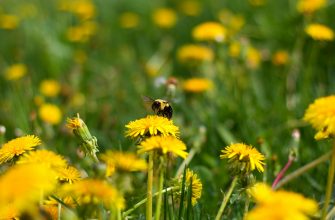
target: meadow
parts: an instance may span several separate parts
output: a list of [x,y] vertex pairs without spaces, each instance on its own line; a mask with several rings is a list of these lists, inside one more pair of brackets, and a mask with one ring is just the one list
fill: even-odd
[[335,219],[334,192],[335,156],[335,68],[334,19],[335,5],[333,0],[238,0],[234,1],[198,0],[121,1],[89,0],[1,0],[0,8],[0,219],[148,219],[195,219],[294,220],[317,219]]

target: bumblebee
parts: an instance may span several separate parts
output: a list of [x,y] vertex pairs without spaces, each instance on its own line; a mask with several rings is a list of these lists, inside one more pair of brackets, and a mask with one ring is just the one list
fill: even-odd
[[161,99],[152,99],[148,97],[144,96],[143,99],[146,103],[150,103],[151,107],[151,108],[155,113],[156,115],[165,117],[169,119],[171,119],[173,114],[173,110],[169,102],[165,100]]

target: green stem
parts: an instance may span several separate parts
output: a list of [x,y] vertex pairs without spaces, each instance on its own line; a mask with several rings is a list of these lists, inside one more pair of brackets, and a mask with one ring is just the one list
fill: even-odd
[[160,218],[161,209],[162,203],[162,194],[164,179],[165,172],[164,171],[164,166],[161,166],[159,177],[159,186],[157,194],[158,193],[156,208],[156,211],[155,220],[159,220]]
[[147,195],[146,212],[146,219],[148,220],[152,220],[152,197],[153,179],[153,152],[151,152],[149,153],[148,164],[148,171],[147,188]]
[[235,188],[238,178],[235,175],[230,186],[222,201],[222,203],[218,212],[215,218],[215,220],[220,220],[221,217],[227,204],[232,193],[234,188]]
[[183,171],[185,168],[190,162],[198,151],[198,149],[192,148],[189,153],[187,157],[182,163],[179,167],[176,173],[175,177],[176,177],[180,176]]
[[58,215],[57,219],[60,220],[61,220],[61,211],[62,207],[61,203],[58,203]]
[[247,194],[246,198],[244,210],[244,215],[245,217],[247,213],[248,213],[250,201],[250,196],[248,195]]
[[[144,198],[144,199],[137,203],[130,209],[122,213],[124,214],[122,214],[123,218],[124,218],[130,214],[134,211],[139,207],[145,203],[146,203],[147,199],[148,198]],[[175,190],[179,187],[171,187],[167,188],[161,191],[162,194],[166,193],[172,190]],[[159,193],[160,192],[155,192],[157,193],[153,194],[153,197],[157,196]]]
[[325,220],[327,212],[331,197],[332,192],[332,188],[334,179],[335,165],[335,140],[334,138],[333,145],[332,153],[331,157],[331,161],[328,174],[327,185],[326,189],[325,200],[324,205],[322,211],[321,220]]
[[309,170],[313,168],[319,164],[323,162],[327,161],[332,154],[332,152],[329,152],[325,154],[311,162],[307,164],[293,172],[288,175],[281,180],[274,188],[275,190],[281,187],[289,182],[294,179],[298,177]]

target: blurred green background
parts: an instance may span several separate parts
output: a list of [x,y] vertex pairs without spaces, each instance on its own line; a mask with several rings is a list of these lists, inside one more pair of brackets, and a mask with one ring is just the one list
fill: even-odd
[[[299,1],[291,0],[276,1],[270,0],[203,1],[199,0],[162,1],[128,0],[123,1],[83,0],[65,1],[57,0],[1,0],[0,8],[0,124],[7,128],[2,141],[24,134],[36,134],[43,140],[45,147],[67,156],[74,164],[81,163],[76,151],[77,146],[73,137],[65,127],[66,118],[75,116],[78,112],[98,140],[101,153],[108,149],[136,150],[136,145],[124,137],[125,126],[128,122],[152,113],[145,108],[142,96],[170,99],[174,111],[173,122],[180,127],[181,138],[189,148],[201,147],[189,166],[199,174],[204,186],[203,195],[196,209],[206,217],[214,216],[222,196],[221,190],[226,189],[231,177],[219,155],[224,146],[240,141],[252,145],[266,155],[266,173],[256,178],[271,184],[279,170],[286,164],[290,149],[293,145],[292,132],[297,129],[301,135],[297,149],[298,157],[288,172],[295,170],[331,149],[329,141],[317,142],[313,139],[314,131],[301,120],[308,105],[316,98],[334,93],[335,74],[334,45],[332,41],[316,40],[304,31],[310,23],[321,23],[334,30],[334,1],[329,2],[321,9],[306,13],[296,8]],[[286,188],[303,194],[321,202],[323,198],[328,164],[321,164],[314,169],[288,184]],[[219,22],[226,30],[223,42],[200,42],[191,35],[197,25],[208,21]],[[187,44],[203,45],[215,54],[212,59],[202,60],[201,53],[193,52],[200,56],[199,60],[184,60],[178,56],[181,47]],[[211,86],[201,89],[197,83],[192,84],[196,91],[188,90],[185,83],[192,78],[201,78],[209,80]],[[235,206],[229,206],[228,216],[241,217]],[[144,194],[144,190],[139,195],[133,194],[127,201],[130,205]]]

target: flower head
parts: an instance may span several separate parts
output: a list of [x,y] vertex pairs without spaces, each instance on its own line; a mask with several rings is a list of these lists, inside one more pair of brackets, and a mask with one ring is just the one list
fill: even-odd
[[327,0],[299,0],[297,4],[297,9],[300,13],[304,13],[309,14],[314,12],[325,6],[327,2]]
[[264,155],[257,151],[257,149],[256,149],[251,146],[241,143],[235,143],[237,144],[232,144],[228,146],[223,150],[221,151],[222,153],[220,156],[221,159],[227,158],[229,163],[230,163],[232,170],[238,173],[247,173],[252,171],[256,169],[260,172],[264,172],[264,164],[263,160],[265,159]]
[[69,41],[74,42],[84,43],[88,41],[97,31],[98,27],[96,22],[90,21],[86,21],[76,26],[70,27],[67,31],[66,35]]
[[185,81],[184,81],[183,85],[183,89],[187,92],[195,93],[199,93],[207,91],[213,88],[213,84],[211,80],[203,78],[192,78]]
[[62,118],[62,113],[58,106],[57,106],[53,104],[44,104],[40,106],[39,111],[39,117],[45,122],[49,124],[54,125],[59,124]]
[[122,28],[129,29],[137,27],[139,24],[140,18],[138,14],[131,12],[123,12],[125,13],[121,14],[119,19],[120,25]]
[[24,165],[16,165],[12,167],[7,171],[0,177],[0,188],[5,190],[0,190],[0,212],[1,214],[8,204],[11,204],[13,208],[19,212],[30,209],[33,204],[41,199],[41,190],[46,197],[56,186],[56,177],[54,172],[50,168],[36,164],[26,164]]
[[42,95],[49,97],[54,97],[58,95],[60,91],[60,85],[58,81],[50,79],[46,80],[43,80],[40,85],[39,89]]
[[3,145],[0,149],[0,164],[4,163],[12,159],[13,157],[18,156],[24,153],[33,149],[37,146],[41,144],[41,140],[36,136],[32,135],[29,135],[21,137],[11,140]]
[[71,184],[81,179],[81,175],[79,171],[79,170],[72,166],[63,167],[63,166],[56,169],[58,179],[61,181],[67,182]]
[[107,208],[113,207],[117,209],[123,209],[125,206],[125,200],[115,188],[100,180],[88,179],[84,179],[71,184],[67,184],[62,188],[61,193],[62,194],[71,196],[78,201],[79,204],[87,204],[87,205],[100,203],[101,201]]
[[192,35],[195,40],[202,41],[212,41],[221,42],[225,40],[226,36],[226,32],[227,32],[225,27],[219,23],[215,22],[204,22],[206,23],[202,23],[195,27],[192,32]]
[[5,78],[8,80],[16,80],[20,79],[25,75],[27,74],[27,69],[26,65],[21,63],[17,63],[10,66],[5,69]]
[[251,194],[256,201],[257,206],[246,215],[245,220],[266,220],[270,219],[283,220],[293,219],[302,220],[307,220],[312,215],[317,213],[318,207],[317,203],[313,200],[305,198],[301,195],[293,192],[289,192],[281,190],[277,191],[272,191],[270,187],[264,184],[260,183],[254,186],[251,190]]
[[309,25],[308,25],[305,30],[306,33],[315,40],[322,41],[332,41],[334,38],[334,34],[333,30],[326,26],[321,24],[314,23]]
[[61,1],[59,5],[59,9],[61,10],[70,12],[74,14],[82,20],[86,20],[90,19],[94,17],[96,13],[95,5],[90,1],[86,0],[74,0],[70,1],[64,0],[65,1]]
[[202,46],[190,44],[189,45],[185,45],[180,48],[179,49],[177,54],[178,60],[182,63],[187,63],[198,64],[200,61],[200,63],[204,61],[212,61],[214,57],[213,51],[210,48]]
[[[191,198],[193,207],[201,197],[202,193],[202,185],[201,181],[198,177],[196,173],[195,173],[189,169],[186,170],[185,187],[185,191],[188,192],[189,190],[189,186],[190,188],[192,183],[192,187],[191,191],[192,195]],[[178,179],[178,182],[180,187],[182,186],[183,176],[182,174]]]
[[169,8],[159,8],[155,10],[152,16],[152,18],[154,22],[158,27],[165,28],[171,28],[176,25],[177,20],[177,16],[174,10],[173,10]]
[[330,136],[334,136],[335,134],[335,97],[333,94],[332,96],[322,97],[317,99],[311,104],[309,106],[305,112],[305,114],[303,120],[310,123],[317,131],[316,136],[315,134],[315,139],[319,140],[322,139],[327,138]]
[[66,122],[67,120],[67,122],[66,126],[71,129],[79,129],[83,127],[84,126],[86,126],[84,122],[81,118],[77,117],[72,117],[74,118],[67,118]]
[[160,154],[164,154],[171,153],[175,155],[179,156],[185,159],[188,154],[185,150],[186,150],[186,145],[180,140],[173,136],[153,136],[149,138],[148,138],[143,141],[142,141],[138,147],[138,152],[139,154],[150,151],[156,151]]
[[63,156],[57,154],[52,151],[46,150],[38,150],[36,151],[32,151],[29,153],[25,154],[19,159],[17,163],[20,164],[37,164],[40,166],[45,166],[49,168],[56,169],[64,167],[67,167],[67,163]]
[[289,56],[287,52],[288,51],[282,50],[278,50],[280,51],[275,52],[272,58],[272,63],[277,66],[281,66],[287,64],[288,60],[289,60]]
[[129,172],[140,171],[145,171],[147,168],[147,164],[145,160],[138,157],[136,154],[127,152],[109,151],[108,151],[100,157],[106,163],[107,167],[107,176],[110,176],[113,172],[113,170],[117,169],[117,170]]
[[15,15],[9,14],[0,14],[0,27],[1,29],[12,30],[16,28],[19,25],[20,21],[19,17]]
[[169,136],[167,135],[178,136],[179,134],[179,128],[173,124],[172,120],[167,119],[167,118],[155,115],[149,115],[145,118],[140,119],[133,121],[132,121],[126,125],[127,130],[125,135],[134,138],[146,136],[158,135]]
[[259,66],[261,62],[261,58],[262,58],[260,51],[253,47],[249,47],[247,50],[246,57],[247,64],[249,68],[253,69],[257,69]]
[[188,16],[196,16],[200,14],[202,10],[202,6],[200,2],[201,1],[195,0],[182,0],[179,5],[179,8],[181,12]]

